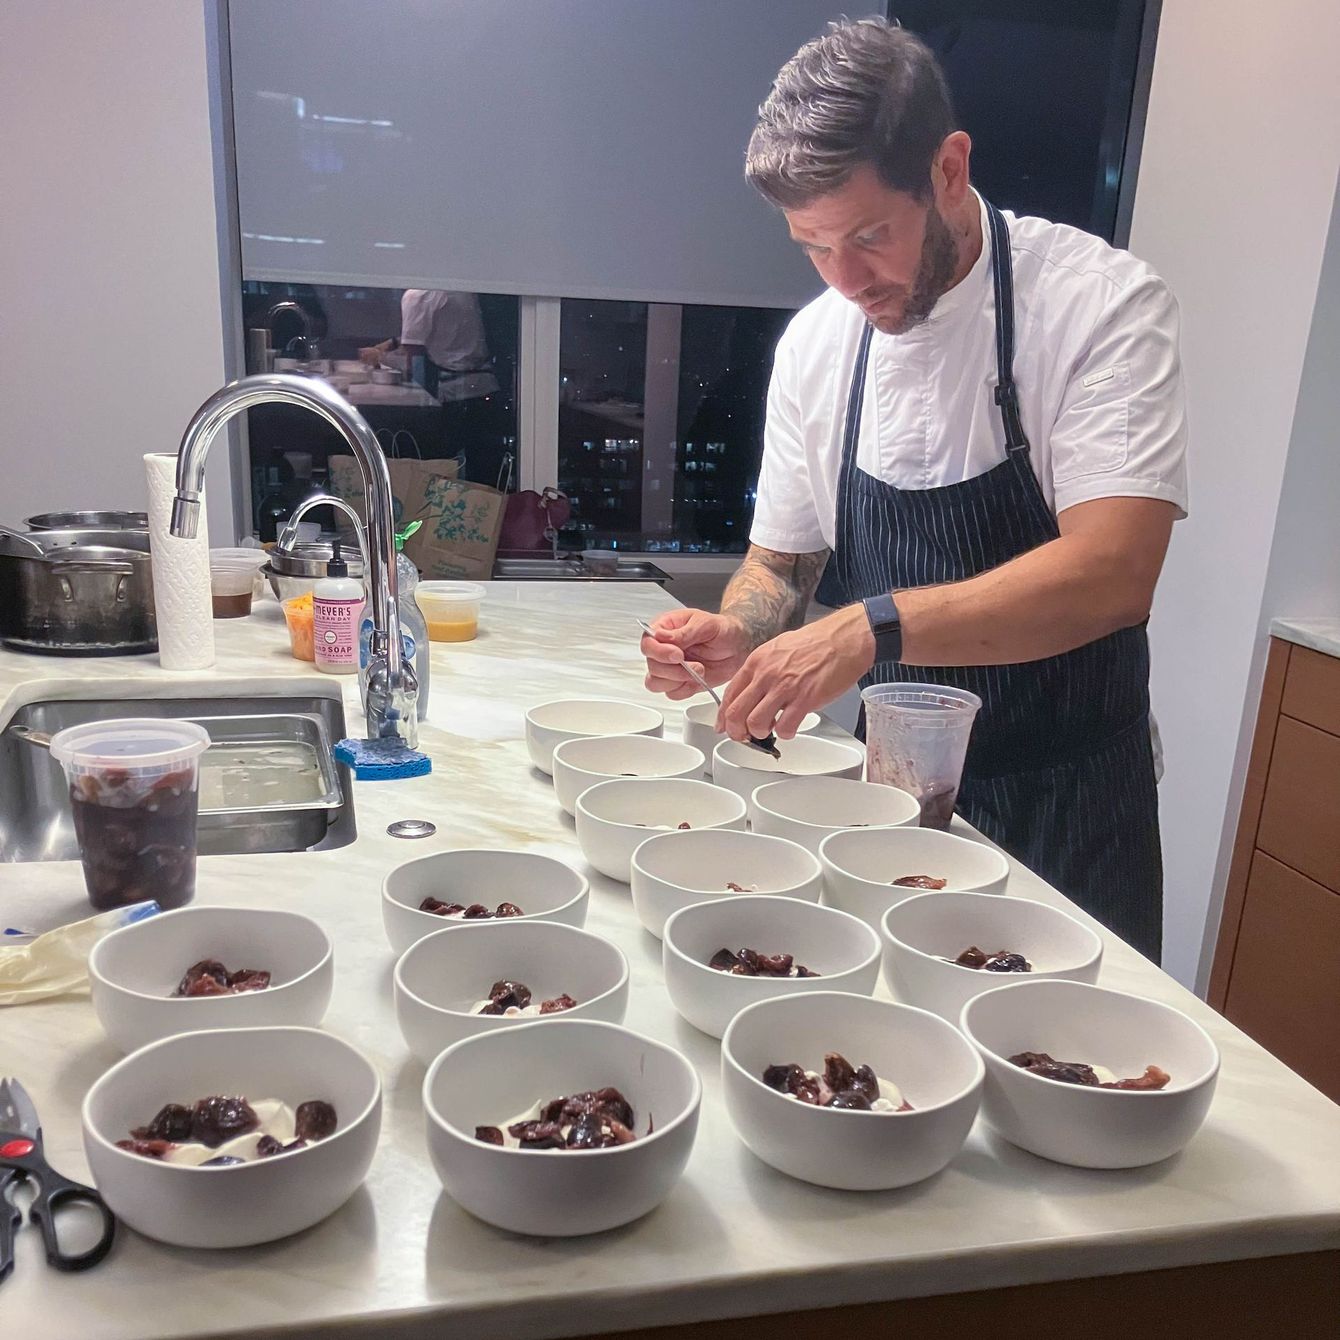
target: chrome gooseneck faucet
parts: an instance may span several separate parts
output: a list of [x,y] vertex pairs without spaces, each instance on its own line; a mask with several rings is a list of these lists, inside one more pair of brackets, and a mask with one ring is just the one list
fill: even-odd
[[411,666],[403,659],[398,604],[392,491],[385,456],[368,423],[348,401],[321,381],[292,375],[276,374],[245,377],[220,389],[198,409],[186,429],[179,448],[171,526],[174,535],[191,539],[197,531],[207,452],[221,428],[240,411],[266,403],[286,403],[310,410],[331,425],[345,441],[360,467],[367,508],[367,582],[373,627],[364,706],[370,740],[400,734],[411,747],[416,744],[418,686]]

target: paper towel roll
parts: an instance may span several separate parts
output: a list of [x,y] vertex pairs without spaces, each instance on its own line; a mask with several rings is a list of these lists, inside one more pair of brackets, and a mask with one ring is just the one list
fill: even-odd
[[176,454],[145,454],[144,459],[148,496],[148,508],[155,607],[161,666],[171,670],[196,670],[213,666],[215,658],[209,564],[209,545],[203,495],[197,537],[187,540],[170,534],[172,502],[175,495]]

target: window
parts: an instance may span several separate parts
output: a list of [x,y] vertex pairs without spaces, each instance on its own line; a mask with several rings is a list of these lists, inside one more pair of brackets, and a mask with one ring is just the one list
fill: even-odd
[[[458,459],[462,476],[492,485],[506,476],[509,459],[516,484],[518,305],[516,297],[458,292],[249,281],[243,284],[243,316],[247,334],[248,373],[276,369],[323,377],[358,408],[390,453]],[[303,498],[325,486],[329,457],[347,450],[335,431],[315,416],[291,406],[265,405],[248,412],[253,522],[262,540],[274,539],[275,525]],[[364,358],[386,369],[397,385],[370,381]]]
[[573,512],[563,539],[573,545],[669,553],[738,553],[746,549],[762,446],[766,393],[774,347],[792,312],[779,309],[564,300],[560,319],[558,443],[558,487],[570,496]]

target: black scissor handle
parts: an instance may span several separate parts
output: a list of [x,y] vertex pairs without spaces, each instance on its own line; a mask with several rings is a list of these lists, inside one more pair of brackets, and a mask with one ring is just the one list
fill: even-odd
[[[116,1222],[115,1217],[96,1190],[48,1172],[44,1174],[40,1189],[29,1210],[30,1220],[38,1224],[42,1234],[48,1263],[58,1271],[77,1272],[94,1266],[106,1257],[114,1241]],[[85,1203],[98,1211],[102,1221],[102,1233],[97,1243],[82,1253],[70,1255],[61,1250],[53,1213],[61,1207]]]
[[22,1212],[8,1200],[9,1189],[23,1179],[11,1171],[0,1167],[0,1284],[4,1281],[14,1266],[14,1246],[15,1234],[22,1221]]

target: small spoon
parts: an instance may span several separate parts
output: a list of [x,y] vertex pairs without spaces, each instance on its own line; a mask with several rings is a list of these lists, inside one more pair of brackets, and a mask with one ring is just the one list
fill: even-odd
[[52,737],[51,733],[36,730],[23,724],[15,723],[7,727],[7,732],[37,747],[49,749]]
[[[777,746],[775,733],[771,733],[765,737],[750,737],[746,743],[780,761],[781,755]],[[698,685],[708,693],[718,706],[722,706],[722,700],[713,687],[685,661],[681,663],[683,669]],[[654,638],[656,635],[653,629],[639,617],[635,616],[636,621],[643,631]]]

